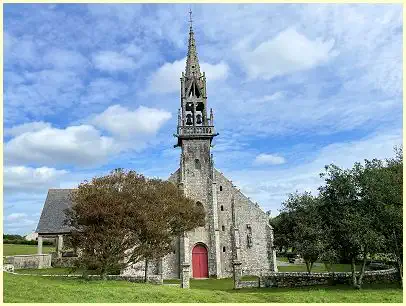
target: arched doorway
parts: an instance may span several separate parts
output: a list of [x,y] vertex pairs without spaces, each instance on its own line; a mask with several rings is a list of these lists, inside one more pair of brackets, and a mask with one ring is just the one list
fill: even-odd
[[204,245],[200,244],[196,244],[192,251],[192,264],[193,278],[208,278],[208,254],[207,249]]

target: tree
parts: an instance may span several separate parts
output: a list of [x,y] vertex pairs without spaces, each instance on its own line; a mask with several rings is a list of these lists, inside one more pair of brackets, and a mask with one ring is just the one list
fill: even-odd
[[[344,170],[334,165],[326,166],[325,171],[322,175],[325,179],[326,185],[319,188],[322,200],[319,212],[322,217],[326,228],[330,228],[331,241],[330,248],[351,258],[352,276],[352,283],[355,288],[361,288],[368,254],[382,250],[384,238],[377,225],[379,222],[378,216],[379,206],[372,195],[370,182],[371,178],[369,169],[374,168],[379,166],[379,162],[375,160],[371,163],[366,163],[366,167],[357,162],[352,169]],[[356,271],[356,260],[360,255],[362,259],[362,264],[360,272],[357,278]]]
[[139,223],[137,227],[138,243],[129,254],[129,258],[130,262],[136,262],[144,259],[145,264],[144,275],[145,281],[147,280],[148,266],[150,262],[161,258],[172,251],[174,238],[199,226],[204,226],[204,212],[203,207],[196,204],[191,200],[183,196],[181,191],[173,184],[169,182],[157,179],[153,179],[148,181],[149,185],[147,191],[143,196],[145,206],[140,209],[139,205],[134,205],[133,209],[137,209],[140,213]]
[[75,248],[79,248],[81,252],[80,260],[76,267],[83,267],[86,271],[93,268],[104,278],[109,274],[141,260],[145,260],[147,270],[149,260],[159,258],[170,252],[172,240],[182,231],[193,229],[204,222],[204,211],[191,200],[185,197],[176,186],[171,183],[155,179],[148,179],[135,172],[118,169],[105,176],[93,178],[90,182],[84,181],[72,194],[72,208],[67,211],[67,224],[73,228],[71,241]]
[[291,243],[295,250],[300,253],[306,263],[307,271],[310,273],[314,263],[319,257],[322,252],[324,246],[323,237],[320,217],[318,213],[318,199],[307,192],[300,194],[297,192],[293,194],[290,194],[288,199],[282,203],[283,207],[283,211],[288,215],[284,218],[289,220],[290,231],[287,232]]
[[292,219],[289,213],[285,211],[281,211],[280,214],[270,220],[270,224],[273,228],[274,232],[274,239],[273,243],[275,248],[276,248],[281,252],[286,252],[293,247],[293,228]]
[[385,250],[395,255],[397,265],[400,275],[401,281],[403,277],[403,208],[403,153],[401,148],[395,148],[395,157],[387,159],[384,161],[366,161],[365,169],[368,171],[368,187],[366,196],[377,203],[378,207],[377,212],[380,222],[376,224],[385,238]]

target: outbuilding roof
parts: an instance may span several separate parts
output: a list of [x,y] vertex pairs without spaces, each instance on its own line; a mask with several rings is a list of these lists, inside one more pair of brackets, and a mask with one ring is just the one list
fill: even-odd
[[37,233],[42,234],[49,234],[68,233],[71,231],[69,226],[64,224],[66,217],[65,210],[72,206],[70,195],[74,189],[49,189],[47,196],[41,215],[36,231]]

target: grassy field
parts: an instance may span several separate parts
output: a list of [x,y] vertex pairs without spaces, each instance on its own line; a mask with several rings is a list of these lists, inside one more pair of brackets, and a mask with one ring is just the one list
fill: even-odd
[[[295,264],[297,265],[287,266],[278,266],[278,271],[281,272],[307,272],[306,265],[304,264]],[[333,271],[336,272],[351,272],[351,265],[349,264],[334,264],[333,267]],[[328,272],[323,263],[322,265],[318,266],[313,266],[311,272]],[[359,271],[361,267],[359,265],[356,266],[356,271]]]
[[[29,269],[18,270],[15,272],[32,274],[32,276],[13,275],[4,273],[4,302],[153,302],[248,302],[252,303],[259,302],[347,302],[359,303],[364,302],[402,302],[402,291],[397,284],[385,285],[367,285],[361,290],[355,290],[346,285],[339,285],[330,287],[324,286],[291,289],[275,288],[257,288],[233,290],[233,279],[223,279],[191,280],[191,289],[187,290],[172,286],[159,286],[147,284],[139,284],[122,281],[87,281],[75,278],[67,278],[61,277],[69,273],[69,269],[65,268],[36,269]],[[21,245],[5,245],[4,253],[13,254],[26,254],[35,253],[37,246]],[[279,271],[306,271],[305,265],[295,265],[293,266],[279,266]],[[350,271],[350,265],[338,265],[333,266],[335,271]],[[313,267],[312,272],[324,272],[326,268],[322,265]],[[177,284],[180,280],[165,280],[165,284]],[[59,277],[40,277],[45,274],[62,275]],[[44,251],[51,251],[54,247],[48,247]],[[80,270],[74,273],[79,274]],[[245,279],[255,279],[249,277]]]
[[[37,253],[37,247],[36,245],[32,245],[12,244],[3,244],[3,256],[22,255],[38,254]],[[43,246],[43,253],[49,253],[55,251],[55,247],[53,246]]]
[[368,302],[402,302],[402,290],[396,285],[368,286],[361,290],[355,290],[348,286],[320,287],[293,289],[271,288],[232,290],[232,279],[191,280],[191,289],[187,290],[171,286],[160,286],[148,284],[139,284],[122,281],[87,281],[80,279],[75,279],[59,277],[23,276],[4,273],[4,302],[56,302],[60,303],[67,302],[248,302],[252,303],[261,302],[349,302],[355,303]]

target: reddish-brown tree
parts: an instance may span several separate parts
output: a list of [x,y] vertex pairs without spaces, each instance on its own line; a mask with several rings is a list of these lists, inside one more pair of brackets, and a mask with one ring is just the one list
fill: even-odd
[[126,171],[118,169],[106,176],[93,178],[90,182],[86,181],[80,184],[72,194],[72,208],[67,211],[67,224],[72,227],[71,243],[80,250],[81,256],[76,265],[86,270],[94,269],[105,279],[107,274],[123,269],[127,265],[141,261],[145,261],[145,278],[147,278],[148,263],[165,255],[172,251],[173,240],[183,232],[204,225],[204,212],[201,206],[197,205],[190,199],[186,198],[174,184],[157,179],[149,179],[133,171]]

